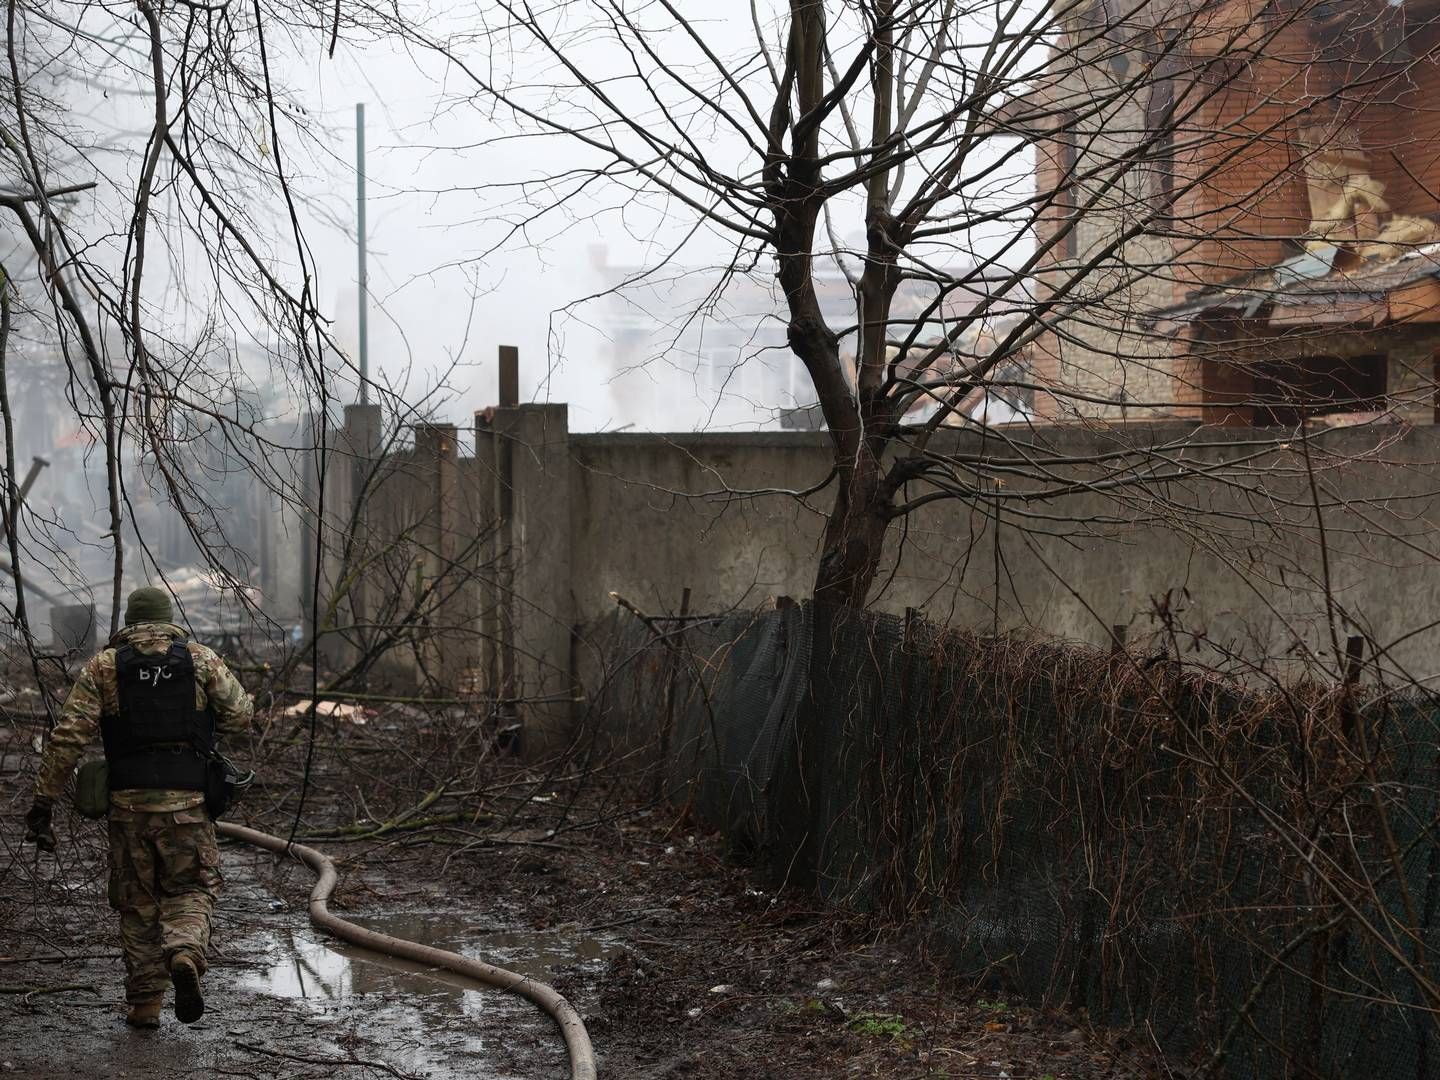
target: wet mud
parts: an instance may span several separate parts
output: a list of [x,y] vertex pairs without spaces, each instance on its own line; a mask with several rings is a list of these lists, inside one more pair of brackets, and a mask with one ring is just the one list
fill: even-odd
[[[548,982],[567,997],[586,1020],[604,1078],[659,1080],[833,1080],[850,1077],[963,1078],[967,1080],[1137,1080],[1168,1075],[1140,1038],[1091,1028],[1078,1018],[1027,1007],[996,986],[948,970],[911,931],[883,927],[755,877],[675,809],[627,802],[624,793],[584,792],[561,813],[559,801],[533,799],[495,840],[446,845],[441,832],[364,842],[314,841],[337,860],[341,878],[331,909],[358,924],[472,955]],[[227,887],[217,913],[205,1018],[187,1028],[168,1015],[158,1033],[135,1033],[121,1023],[122,966],[104,892],[104,846],[94,826],[67,819],[55,859],[0,848],[12,868],[0,881],[0,990],[0,1032],[0,1077],[247,1078],[561,1080],[569,1075],[563,1044],[551,1021],[528,1002],[453,976],[332,941],[311,928],[305,913],[313,875],[296,862],[231,843],[222,849]],[[283,830],[258,815],[247,823]]]
[[[21,1077],[95,1076],[166,1079],[206,1075],[267,1077],[374,1076],[510,1080],[569,1076],[564,1051],[549,1019],[524,1000],[482,988],[450,973],[371,953],[324,937],[309,927],[300,889],[287,902],[256,879],[274,872],[270,859],[232,848],[226,852],[227,893],[217,914],[211,970],[206,979],[207,1015],[194,1025],[181,1025],[167,1012],[159,1032],[136,1032],[122,1024],[119,999],[124,968],[107,937],[108,911],[95,910],[97,935],[79,959],[56,963],[11,963],[0,967],[0,981],[51,989],[67,983],[86,989],[0,998],[5,1015],[0,1074]],[[549,981],[558,968],[600,976],[616,946],[592,937],[505,929],[503,921],[476,922],[462,911],[401,910],[356,917],[364,926],[449,948]]]

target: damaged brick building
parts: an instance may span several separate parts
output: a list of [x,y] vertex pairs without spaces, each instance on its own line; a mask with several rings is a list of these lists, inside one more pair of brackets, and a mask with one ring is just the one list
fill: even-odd
[[1440,338],[1440,30],[1440,3],[1379,0],[1301,3],[1150,4],[1122,9],[1116,0],[1087,1],[1066,18],[1041,94],[1049,107],[1037,131],[1042,294],[1055,304],[1052,328],[1030,354],[1037,381],[1055,389],[1035,402],[1042,418],[1176,416],[1228,424],[1290,424],[1324,416],[1335,424],[1377,418],[1433,423]]

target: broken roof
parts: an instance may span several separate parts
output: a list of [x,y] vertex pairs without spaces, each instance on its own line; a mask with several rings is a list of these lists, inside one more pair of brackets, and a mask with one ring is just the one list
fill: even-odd
[[1269,322],[1277,327],[1297,323],[1333,322],[1378,324],[1390,319],[1413,316],[1413,309],[1397,313],[1392,301],[1397,292],[1415,284],[1440,279],[1440,242],[1424,244],[1391,259],[1367,260],[1349,269],[1334,269],[1341,248],[1332,244],[1319,245],[1283,262],[1219,286],[1207,287],[1180,303],[1154,313],[1157,320],[1181,321],[1206,312],[1232,311],[1241,318],[1255,318],[1263,309],[1270,308]]

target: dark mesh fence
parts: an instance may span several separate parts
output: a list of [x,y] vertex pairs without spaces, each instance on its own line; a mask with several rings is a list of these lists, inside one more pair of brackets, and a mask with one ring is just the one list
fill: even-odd
[[604,704],[610,722],[648,718],[642,730],[669,732],[664,772],[671,790],[774,876],[851,907],[927,924],[961,970],[979,972],[1034,1000],[1085,1008],[1100,1023],[1146,1026],[1165,1050],[1231,1077],[1417,1078],[1440,1075],[1440,1048],[1435,1045],[1437,856],[1437,706],[1429,696],[1366,695],[1319,683],[1259,694],[1174,663],[1073,647],[977,637],[910,620],[801,605],[743,617],[620,629]]

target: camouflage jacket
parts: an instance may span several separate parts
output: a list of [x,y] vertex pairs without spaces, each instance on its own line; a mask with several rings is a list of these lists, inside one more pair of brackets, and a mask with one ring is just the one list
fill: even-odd
[[[187,635],[181,627],[167,623],[139,623],[123,628],[106,648],[88,661],[82,668],[71,689],[42,758],[36,788],[37,799],[57,800],[86,747],[99,736],[100,717],[119,711],[116,672],[116,647],[127,643],[146,656],[164,654],[176,639]],[[195,666],[196,708],[213,707],[217,736],[238,734],[246,729],[253,714],[253,701],[217,654],[207,647],[190,640],[187,645]],[[200,792],[176,790],[135,790],[111,793],[111,805],[125,809],[157,812],[190,809],[204,802]]]

